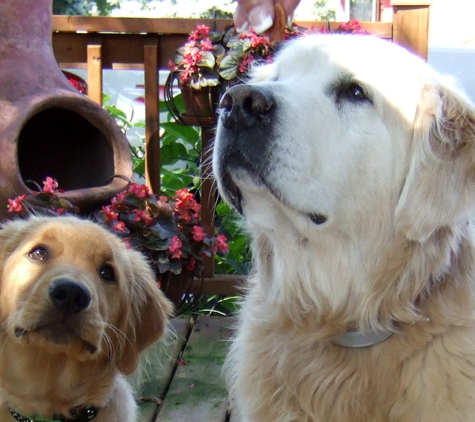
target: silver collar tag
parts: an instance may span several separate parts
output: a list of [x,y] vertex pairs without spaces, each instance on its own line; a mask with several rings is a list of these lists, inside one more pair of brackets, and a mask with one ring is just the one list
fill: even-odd
[[364,333],[359,330],[355,328],[336,336],[331,339],[332,342],[337,345],[349,348],[362,348],[372,346],[382,342],[390,337],[393,333],[387,330],[368,330]]

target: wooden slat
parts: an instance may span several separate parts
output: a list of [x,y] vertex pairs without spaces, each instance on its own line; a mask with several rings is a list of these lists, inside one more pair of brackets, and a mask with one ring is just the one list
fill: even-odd
[[158,57],[158,49],[159,41],[157,35],[149,35],[144,46],[145,91],[147,94],[145,98],[145,157],[146,179],[146,184],[155,194],[160,194],[160,148],[159,125],[159,112],[158,105],[159,99],[158,92],[159,88]]
[[393,41],[426,60],[428,55],[428,40],[429,18],[429,6],[393,6]]
[[243,293],[243,289],[245,285],[246,276],[231,275],[223,274],[216,274],[211,277],[202,279],[196,278],[193,283],[192,292],[194,294],[230,296],[241,296]]
[[[62,16],[54,15],[52,23],[53,27],[53,31],[70,32],[84,31],[91,32],[114,33],[126,33],[143,34],[147,33],[170,34],[176,34],[187,35],[196,28],[197,23],[204,24],[218,31],[222,31],[228,26],[232,24],[232,20],[228,19],[218,19],[214,21],[211,19],[185,19],[163,18],[123,18],[101,17],[73,16]],[[391,38],[391,23],[367,22],[362,22],[362,28],[368,31],[384,38]],[[326,23],[321,21],[298,21],[297,24],[305,27],[318,29]],[[417,3],[424,3],[429,0],[421,0]]]
[[186,364],[178,367],[157,418],[155,422],[182,422],[186,421],[201,422],[224,422],[226,417],[227,393],[221,373],[222,368],[227,348],[227,340],[231,334],[230,327],[233,322],[233,318],[199,317],[195,325],[183,354]]
[[[361,28],[366,31],[380,38],[387,39],[392,39],[392,23],[372,22],[360,22]],[[298,25],[307,28],[311,30],[319,31],[322,27],[326,28],[328,24],[329,24],[332,31],[338,28],[339,24],[338,22],[330,22],[328,23],[323,21],[300,21],[295,23]]]
[[143,33],[188,34],[195,29],[198,23],[206,25],[213,28],[215,24],[216,30],[220,31],[233,22],[228,19],[218,19],[214,21],[211,19],[188,19],[166,18],[126,18],[104,17],[76,16],[66,16],[54,15],[52,21],[53,31],[71,32],[84,31],[90,32],[133,33]]
[[102,105],[103,77],[102,79],[102,40],[100,35],[94,34],[89,36],[87,47],[87,59],[88,81],[88,97],[92,100],[101,105]]
[[391,0],[390,4],[392,5],[390,6],[428,6],[432,4],[432,0]]
[[140,392],[141,399],[138,422],[154,422],[157,413],[159,400],[163,399],[171,381],[176,368],[178,359],[185,344],[189,336],[190,328],[191,330],[189,317],[181,316],[172,319],[170,332],[165,339],[151,347],[150,352],[150,361],[146,367],[146,375],[149,377],[142,383]]
[[[102,40],[102,63],[103,69],[136,69],[140,70],[144,69],[144,51],[143,47],[149,37],[145,34],[101,34]],[[86,33],[53,33],[53,48],[56,59],[60,66],[72,68],[84,68],[87,63],[87,45],[90,34]],[[184,35],[164,35],[160,35],[160,53],[158,59],[158,65],[160,69],[168,69],[168,60],[174,57],[177,48],[185,42],[187,37]]]

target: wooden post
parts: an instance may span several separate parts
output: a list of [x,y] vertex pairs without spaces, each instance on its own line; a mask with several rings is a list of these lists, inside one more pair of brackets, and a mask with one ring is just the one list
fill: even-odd
[[[202,180],[201,195],[201,219],[204,226],[210,235],[214,235],[215,231],[215,223],[214,214],[216,197],[215,184],[213,181],[212,168],[212,156],[213,152],[212,145],[213,139],[215,135],[215,126],[202,126],[202,133],[201,176]],[[204,259],[204,277],[214,277],[214,257]]]
[[145,90],[146,94],[145,99],[145,154],[146,184],[153,193],[160,194],[160,147],[159,124],[159,80],[158,57],[158,46],[159,42],[158,35],[148,35],[147,40],[144,46],[144,68]]
[[392,0],[391,4],[393,8],[393,41],[398,44],[406,48],[410,51],[418,55],[425,60],[427,60],[428,52],[428,38],[429,16],[429,7],[432,0]]
[[103,87],[102,68],[102,39],[100,35],[96,34],[91,34],[87,46],[87,63],[88,85],[88,97],[100,105],[102,105],[102,91]]

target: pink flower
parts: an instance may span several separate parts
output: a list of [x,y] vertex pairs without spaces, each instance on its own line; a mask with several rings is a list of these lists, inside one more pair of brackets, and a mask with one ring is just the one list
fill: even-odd
[[214,47],[210,39],[208,38],[201,42],[201,47],[203,51],[213,51],[214,49]]
[[111,201],[111,205],[114,206],[115,206],[121,203],[125,200],[126,196],[126,192],[125,191],[117,194]]
[[205,233],[203,228],[199,226],[194,226],[192,231],[193,239],[198,242],[203,241],[203,240],[206,236],[206,233]]
[[8,213],[10,213],[14,212],[19,213],[23,211],[23,200],[26,198],[26,194],[20,196],[13,199],[8,199],[8,203],[7,207],[8,209]]
[[48,177],[47,176],[46,181],[43,182],[44,187],[43,188],[43,192],[50,193],[54,193],[55,191],[58,187],[58,182],[54,179],[50,177]]
[[248,69],[249,65],[253,62],[255,58],[254,57],[250,52],[243,57],[238,69],[240,73],[245,73]]
[[227,240],[225,236],[221,234],[219,235],[218,235],[216,239],[217,245],[218,250],[222,253],[226,254],[229,250],[229,245],[227,244]]
[[210,27],[207,26],[203,24],[198,24],[197,26],[197,30],[200,34],[203,37],[209,36],[208,35],[210,31]]
[[182,252],[180,248],[182,247],[182,243],[178,236],[174,236],[171,240],[171,243],[168,250],[172,253],[171,258],[174,259],[180,259]]

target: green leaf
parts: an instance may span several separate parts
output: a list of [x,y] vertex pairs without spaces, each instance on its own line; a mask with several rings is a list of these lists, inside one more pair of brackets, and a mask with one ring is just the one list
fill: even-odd
[[162,168],[161,177],[161,187],[162,193],[168,196],[173,196],[177,190],[187,187],[192,183],[193,179],[192,175],[188,172],[190,171],[185,169],[180,169],[172,171],[166,168]]
[[142,178],[145,174],[145,159],[143,158],[133,158],[133,163],[134,165],[133,172]]
[[188,160],[188,155],[186,147],[182,143],[177,142],[164,145],[161,149],[161,160],[163,164],[168,164],[170,165],[175,163],[180,160]]
[[155,238],[149,238],[144,244],[145,247],[151,250],[156,251],[163,251],[168,249],[171,243],[171,239],[161,239],[157,237],[153,237]]
[[202,59],[196,63],[199,66],[207,67],[211,69],[215,66],[216,60],[214,54],[210,51],[202,51]]
[[174,122],[170,122],[168,123],[162,123],[161,126],[168,134],[171,134],[183,140],[187,144],[194,146],[200,139],[199,133],[191,126],[187,126]]
[[[169,218],[159,218],[153,225],[149,226],[150,231],[156,235],[160,239],[165,240],[170,239],[175,236],[179,234],[179,231],[175,223]],[[170,245],[168,244],[167,248]]]
[[213,53],[216,57],[216,58],[220,59],[224,56],[226,51],[224,47],[224,46],[217,44],[219,45],[214,45],[214,49]]
[[231,80],[236,78],[238,72],[238,68],[240,64],[240,60],[234,56],[229,55],[224,57],[220,64],[219,71],[220,76],[226,80]]

